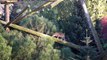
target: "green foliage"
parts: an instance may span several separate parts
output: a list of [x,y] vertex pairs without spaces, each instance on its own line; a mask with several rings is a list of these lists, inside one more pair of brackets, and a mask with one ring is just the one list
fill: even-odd
[[48,18],[46,18],[42,16],[41,17],[36,15],[33,16],[28,18],[24,20],[19,24],[23,26],[24,26],[33,30],[35,30],[42,33],[51,34],[54,32],[56,32],[58,30],[58,26],[57,28],[56,24],[53,24],[56,22],[46,19]]
[[[38,36],[33,36],[29,34],[15,30],[12,29],[10,33],[4,31],[6,30],[1,26],[0,27],[1,28],[0,31],[1,35],[0,36],[0,56],[4,56],[2,57],[0,57],[0,59],[4,60],[8,59],[7,60],[11,59],[12,60],[86,60],[87,56],[89,56],[94,60],[94,56],[95,58],[97,54],[96,47],[92,47],[88,46],[88,48],[86,47],[80,50],[82,52],[78,53],[79,55],[74,54],[69,47],[65,47],[60,50],[56,49],[53,48],[54,41],[50,41],[44,38],[36,37]],[[55,32],[57,31],[64,32],[68,39],[70,41],[74,43],[82,45],[80,41],[80,40],[84,40],[83,39],[86,34],[85,30],[88,26],[85,20],[85,18],[82,11],[81,5],[77,2],[79,0],[64,0],[64,1],[54,8],[53,9],[47,8],[43,9],[39,11],[35,14],[32,16],[26,18],[18,24],[24,27],[29,28],[36,31],[47,34],[51,35]],[[93,21],[99,18],[100,18],[106,14],[107,9],[105,8],[106,6],[106,0],[86,0],[86,3],[91,17]],[[34,8],[39,6],[44,2],[43,0],[39,0],[34,2],[30,2],[27,0],[25,1],[20,4],[19,3],[15,11],[20,10],[27,5],[31,6],[29,8],[29,10],[35,9]],[[87,35],[89,35],[91,34],[89,31]],[[104,46],[106,49],[106,44]],[[8,46],[7,44],[8,42]]]
[[2,34],[7,40],[8,38],[8,43],[11,47],[12,45],[12,59],[15,60],[31,60],[31,56],[36,46],[34,42],[32,40],[28,35],[24,37],[22,33],[14,30],[15,31],[8,32],[10,33],[4,32]]
[[[7,59],[7,60],[11,59],[12,60],[60,60],[60,51],[56,49],[53,48],[54,41],[48,40],[44,38],[40,38],[33,36],[29,34],[23,33],[16,30],[11,30],[10,32],[6,32],[4,31],[0,33],[3,35],[0,35],[0,51],[1,59],[3,60]],[[7,42],[8,44],[10,46],[7,46]],[[11,45],[11,49],[10,47]]]
[[[36,14],[43,17],[49,20],[46,22],[50,22],[51,20],[52,23],[47,26],[49,26],[50,25],[51,27],[51,24],[54,25],[55,28],[57,28],[56,31],[64,32],[68,37],[70,40],[71,41],[72,39],[73,42],[79,39],[79,40],[83,38],[85,33],[84,32],[83,30],[87,28],[86,20],[85,22],[84,19],[82,11],[79,4],[76,0],[69,0],[65,1],[65,0],[64,1],[54,8],[52,9],[47,8],[40,11],[40,13]],[[55,32],[51,30],[50,33],[51,32]],[[46,29],[50,30],[49,28]],[[51,29],[53,29],[52,27]]]
[[[38,50],[36,51],[39,56],[36,55],[36,59],[39,60],[60,60],[59,55],[60,57],[59,53],[60,55],[60,51],[53,48],[53,46],[54,42],[50,41],[46,40],[48,39],[45,39],[41,38],[43,39],[40,38],[38,42],[40,45],[36,47],[38,48],[35,48]],[[39,41],[40,41],[40,42],[39,43]],[[42,41],[42,42],[41,43],[41,41]],[[38,45],[38,44],[37,43],[37,45]]]
[[[2,32],[1,31],[2,36],[7,40],[8,44],[8,45],[12,47],[11,49],[12,49],[10,53],[11,53],[11,56],[8,57],[12,60],[58,60],[63,59],[63,60],[67,59],[67,60],[71,59],[73,60],[73,59],[75,56],[76,55],[72,53],[69,48],[66,48],[66,47],[60,50],[54,49],[53,47],[54,41],[48,40],[44,38],[40,38],[33,36],[29,34],[23,33],[19,31],[15,30],[11,30],[11,32],[4,32],[6,31]],[[64,57],[61,57],[62,56]]]
[[[22,40],[24,41],[15,41],[15,43],[13,43],[13,59],[16,60],[31,60],[32,59],[31,55],[32,57],[32,53],[33,53],[36,46],[34,42],[30,40],[32,39],[28,36],[27,36]],[[16,42],[19,44],[18,46],[16,43]],[[16,51],[16,49],[17,49],[17,50]]]
[[[78,11],[77,7],[76,6],[77,1],[75,0],[66,0],[68,1],[65,0],[62,2],[57,6],[53,9],[55,13],[56,15],[57,13],[57,19],[61,20],[65,20],[71,16],[77,15]],[[57,9],[57,10],[56,11],[56,9]]]
[[77,60],[76,56],[72,51],[71,53],[71,49],[69,47],[65,47],[61,49],[61,59],[64,60]]
[[11,47],[7,45],[7,41],[3,38],[1,34],[0,35],[0,59],[3,60],[10,60],[11,58],[10,59],[11,55],[12,47]]
[[106,16],[107,12],[106,4],[107,6],[106,0],[86,0],[87,7],[89,11],[92,21],[95,21],[96,19],[100,19],[101,17]]

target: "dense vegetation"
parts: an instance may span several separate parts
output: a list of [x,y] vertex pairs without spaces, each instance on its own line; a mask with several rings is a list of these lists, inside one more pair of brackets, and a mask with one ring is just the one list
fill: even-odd
[[[31,35],[21,31],[10,28],[11,30],[10,32],[6,32],[4,27],[2,26],[4,25],[0,25],[0,60],[95,60],[98,54],[97,48],[95,42],[94,42],[92,34],[89,28],[81,6],[79,1],[77,0],[64,0],[64,1],[60,3],[60,4],[53,8],[48,7],[41,10],[31,16],[28,17],[23,19],[23,20],[16,24],[39,32],[46,34],[51,35],[56,32],[61,32],[65,33],[67,41],[72,42],[81,46],[85,46],[84,49],[80,49],[79,51],[74,51],[75,49],[68,47],[67,46],[60,49],[57,49],[53,48],[54,42],[54,41],[47,40],[46,38],[43,38]],[[98,33],[98,36],[102,35],[99,33],[101,28],[97,22],[100,21],[101,18],[106,15],[107,11],[106,4],[107,6],[106,0],[86,0],[86,4],[90,14],[90,16],[95,27]],[[13,18],[27,5],[29,5],[29,8],[27,12],[32,11],[32,9],[33,9],[38,6],[44,2],[43,0],[39,0],[34,2],[30,2],[27,0],[21,3],[17,3],[15,9],[12,10],[11,19],[15,19]],[[107,48],[107,44],[103,44],[103,48],[105,49]],[[100,38],[101,42],[103,42],[103,40],[104,39]],[[88,41],[88,45],[87,42],[83,43],[85,42],[83,41]],[[25,11],[24,15],[26,13]],[[93,42],[90,42],[91,41]]]

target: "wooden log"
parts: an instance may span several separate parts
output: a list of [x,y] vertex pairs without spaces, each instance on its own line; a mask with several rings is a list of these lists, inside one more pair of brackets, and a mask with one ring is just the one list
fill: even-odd
[[5,4],[10,4],[16,2],[18,2],[18,0],[0,0],[0,3]]
[[10,22],[10,13],[9,4],[5,4],[5,20],[7,23]]
[[[5,2],[7,3],[4,3],[4,5],[5,11],[4,9],[5,15],[5,20],[7,23],[10,22],[10,11],[9,7],[10,9],[9,3]],[[9,32],[11,30],[7,27],[6,26],[6,31]]]
[[51,8],[55,7],[56,6],[64,0],[57,0],[51,4]]
[[[70,42],[64,41],[61,40],[48,35],[35,31],[34,31],[30,29],[19,26],[15,24],[11,24],[8,26],[18,30],[31,34],[39,37],[46,38],[48,39],[46,40],[51,40],[59,43],[70,47],[74,48],[78,50],[82,48],[84,46],[80,46]],[[0,19],[0,23],[6,25],[7,23],[1,20]]]
[[19,0],[0,0],[0,2],[6,2],[4,1],[9,2],[17,2]]

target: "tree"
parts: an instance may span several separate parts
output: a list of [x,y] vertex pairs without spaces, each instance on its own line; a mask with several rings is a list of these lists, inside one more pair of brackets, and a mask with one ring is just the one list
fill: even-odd
[[0,59],[3,60],[11,60],[11,55],[12,47],[7,45],[8,44],[4,37],[0,34]]

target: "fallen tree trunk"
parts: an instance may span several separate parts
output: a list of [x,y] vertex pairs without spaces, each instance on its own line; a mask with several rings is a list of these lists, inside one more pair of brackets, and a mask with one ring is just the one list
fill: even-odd
[[[83,47],[70,42],[64,41],[61,40],[50,36],[36,31],[34,31],[30,29],[19,26],[15,24],[11,24],[8,26],[18,30],[31,34],[39,37],[46,38],[47,40],[51,40],[59,43],[70,47],[73,48],[77,49],[78,50],[82,48]],[[0,23],[6,25],[7,23],[1,20],[0,19]]]

